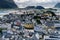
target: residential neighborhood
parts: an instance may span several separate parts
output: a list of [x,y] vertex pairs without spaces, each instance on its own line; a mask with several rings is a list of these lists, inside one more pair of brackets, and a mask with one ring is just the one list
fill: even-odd
[[8,13],[4,15],[0,15],[3,17],[0,17],[0,40],[60,40],[60,15],[58,15],[54,12],[57,12],[57,9],[36,9],[32,8],[34,9],[30,8],[31,9],[18,9],[17,11],[17,9],[10,11],[12,10],[8,11]]

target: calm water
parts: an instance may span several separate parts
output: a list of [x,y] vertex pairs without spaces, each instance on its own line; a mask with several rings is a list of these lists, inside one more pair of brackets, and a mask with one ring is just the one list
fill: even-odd
[[8,14],[15,10],[16,9],[3,9],[5,10],[1,9],[0,12],[0,17],[6,14]]
[[[0,12],[0,16],[3,15],[10,13],[12,10],[16,10],[14,9],[1,9]],[[54,13],[60,15],[60,8],[54,8],[58,10]]]

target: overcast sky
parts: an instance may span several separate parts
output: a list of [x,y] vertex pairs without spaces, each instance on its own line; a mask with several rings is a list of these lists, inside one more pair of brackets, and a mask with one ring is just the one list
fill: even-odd
[[20,3],[28,1],[35,2],[40,2],[38,3],[43,2],[60,2],[60,0],[13,0],[17,2],[22,2]]
[[31,5],[41,5],[45,7],[52,7],[58,2],[60,2],[60,0],[14,0],[15,2],[18,6],[19,7],[23,7]]

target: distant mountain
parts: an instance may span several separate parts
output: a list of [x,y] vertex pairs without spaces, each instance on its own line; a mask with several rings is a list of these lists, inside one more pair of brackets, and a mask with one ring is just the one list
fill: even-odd
[[27,6],[26,8],[30,9],[31,8],[35,8],[35,6]]
[[0,8],[17,8],[17,6],[14,2],[13,0],[0,0]]
[[25,8],[30,9],[46,9],[44,7],[40,6],[28,6]]
[[43,9],[45,8],[41,6],[37,6],[36,9]]
[[60,3],[57,3],[55,6],[55,8],[60,8]]

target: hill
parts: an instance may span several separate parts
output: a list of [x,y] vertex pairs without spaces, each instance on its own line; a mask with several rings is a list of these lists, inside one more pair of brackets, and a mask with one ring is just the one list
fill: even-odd
[[17,8],[17,6],[14,2],[13,0],[0,0],[0,8]]

